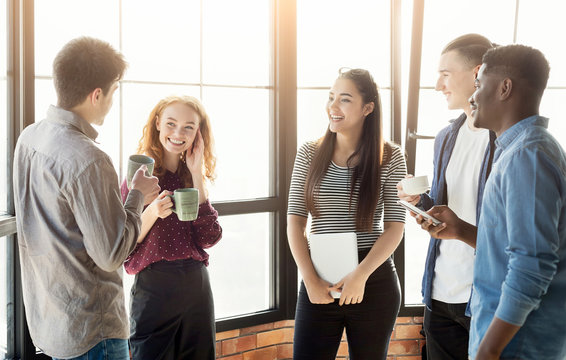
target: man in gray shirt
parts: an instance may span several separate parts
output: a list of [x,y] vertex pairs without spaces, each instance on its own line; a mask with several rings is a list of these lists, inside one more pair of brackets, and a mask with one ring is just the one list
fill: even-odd
[[145,177],[143,169],[138,170],[132,181],[132,190],[123,206],[121,200],[118,177],[109,157],[95,145],[97,133],[92,124],[101,125],[112,104],[113,95],[127,65],[122,55],[105,42],[91,38],[83,37],[69,41],[56,56],[53,68],[58,105],[49,108],[45,119],[26,128],[19,137],[14,155],[14,192],[24,300],[28,325],[35,346],[54,358],[129,359],[127,340],[129,333],[122,283],[122,263],[135,247],[141,224],[140,216],[144,204],[150,203],[160,192],[157,177]]

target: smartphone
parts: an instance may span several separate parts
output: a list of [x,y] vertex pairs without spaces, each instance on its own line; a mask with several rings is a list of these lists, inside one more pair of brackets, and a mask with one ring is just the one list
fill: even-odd
[[441,221],[435,218],[429,214],[404,200],[400,200],[397,202],[408,210],[414,213],[421,215],[423,218],[432,220],[433,225],[437,226],[438,225],[442,223]]

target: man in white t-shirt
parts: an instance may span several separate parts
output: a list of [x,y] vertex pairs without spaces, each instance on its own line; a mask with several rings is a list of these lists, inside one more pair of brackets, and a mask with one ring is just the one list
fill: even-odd
[[[434,149],[434,176],[430,193],[412,196],[405,194],[400,182],[397,187],[399,197],[426,210],[435,205],[448,205],[459,217],[472,224],[476,224],[481,204],[481,195],[491,164],[495,136],[487,130],[474,127],[468,100],[474,91],[474,81],[484,53],[494,46],[489,40],[479,34],[466,34],[451,41],[442,51],[438,67],[439,77],[435,88],[445,95],[449,109],[460,109],[464,112],[436,135]],[[424,326],[427,341],[426,348],[428,359],[432,360],[445,359],[467,359],[470,321],[468,307],[471,294],[473,276],[474,248],[460,241],[448,241],[431,238],[425,268],[422,291],[425,305]]]

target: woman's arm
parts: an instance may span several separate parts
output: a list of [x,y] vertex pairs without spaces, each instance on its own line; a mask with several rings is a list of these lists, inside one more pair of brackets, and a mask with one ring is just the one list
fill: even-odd
[[199,246],[200,248],[205,249],[209,248],[219,242],[222,237],[222,229],[218,221],[218,213],[212,206],[207,199],[204,203],[199,205],[198,216],[192,223],[191,230],[192,231],[191,240]]
[[390,147],[392,154],[389,162],[383,170],[383,222],[384,230],[380,237],[376,240],[368,254],[355,270],[350,273],[335,286],[333,291],[342,287],[342,294],[340,300],[340,305],[345,304],[353,304],[360,303],[363,299],[365,288],[365,284],[370,275],[390,257],[401,241],[404,227],[405,214],[405,210],[402,206],[398,204],[397,185],[407,174],[405,160],[399,148],[394,146]]
[[358,271],[362,275],[367,278],[392,255],[398,246],[402,238],[404,226],[404,223],[398,222],[384,222],[384,232],[374,244],[365,259],[360,263],[355,271]]
[[342,292],[340,300],[340,305],[346,304],[346,305],[359,303],[363,300],[365,285],[369,276],[391,256],[401,241],[404,227],[404,223],[400,222],[384,222],[384,231],[374,244],[368,254],[360,264],[355,269],[336,285],[333,290]]
[[335,301],[330,294],[330,288],[331,284],[321,279],[316,272],[312,263],[307,243],[306,230],[307,218],[295,215],[287,215],[287,235],[290,248],[298,268],[302,276],[310,301],[316,304],[326,304]]
[[137,243],[141,243],[145,238],[154,224],[157,219],[157,217],[151,210],[149,205],[142,213],[141,218],[141,226],[140,233],[137,240]]
[[140,233],[137,240],[137,243],[141,243],[145,238],[158,218],[165,218],[170,215],[171,215],[172,211],[173,203],[170,197],[166,196],[173,194],[169,191],[163,190],[156,199],[147,206],[142,213],[141,218],[141,226]]

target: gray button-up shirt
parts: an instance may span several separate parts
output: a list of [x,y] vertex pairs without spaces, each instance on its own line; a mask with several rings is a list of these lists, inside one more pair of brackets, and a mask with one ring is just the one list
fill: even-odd
[[98,133],[88,122],[71,112],[51,105],[45,120],[27,127],[19,137],[14,156],[14,193],[24,300],[28,325],[34,344],[50,356],[61,358],[75,357],[83,354],[104,339],[113,338],[128,339],[129,331],[122,282],[122,263],[134,248],[140,230],[143,195],[137,190],[131,191],[124,205],[121,200],[118,178],[110,158],[93,143]]

